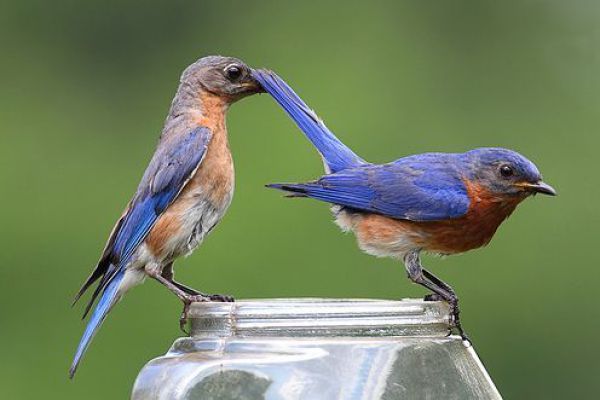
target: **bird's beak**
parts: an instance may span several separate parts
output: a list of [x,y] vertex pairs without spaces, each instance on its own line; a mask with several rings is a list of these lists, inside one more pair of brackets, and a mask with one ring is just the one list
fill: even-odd
[[557,194],[556,190],[553,187],[542,181],[540,181],[536,183],[525,183],[520,185],[526,190],[530,191],[534,193],[538,193],[552,196],[556,196]]

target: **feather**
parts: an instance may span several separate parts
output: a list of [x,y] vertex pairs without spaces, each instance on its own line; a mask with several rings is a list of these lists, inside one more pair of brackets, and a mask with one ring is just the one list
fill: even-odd
[[83,319],[88,314],[98,296],[102,293],[79,344],[69,375],[73,376],[82,356],[105,317],[117,300],[117,290],[133,254],[164,210],[173,202],[197,170],[203,159],[212,136],[211,131],[205,127],[199,127],[185,134],[165,138],[160,144],[147,169],[130,204],[114,228],[99,262],[95,269],[85,282],[75,297],[76,302],[95,281],[100,280],[85,309]]
[[[455,154],[429,154],[407,157],[390,164],[378,165],[366,165],[323,176],[319,180],[302,184],[273,184],[267,186],[274,188],[361,211],[376,213],[398,219],[417,221],[430,221],[461,217],[468,211],[470,200],[465,186],[458,171],[449,167],[448,158],[458,158]],[[431,184],[438,181],[437,185]]]
[[253,76],[258,80],[266,91],[279,103],[317,149],[323,158],[327,173],[336,172],[342,169],[367,164],[364,160],[357,155],[337,138],[325,125],[321,119],[317,116],[287,84],[272,71],[261,70],[253,71]]

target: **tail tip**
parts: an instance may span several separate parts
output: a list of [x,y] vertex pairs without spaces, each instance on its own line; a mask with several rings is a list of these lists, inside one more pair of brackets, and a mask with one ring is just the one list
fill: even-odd
[[71,366],[68,373],[69,379],[71,380],[73,379],[77,369],[77,364],[76,366],[75,364]]
[[284,185],[282,184],[265,184],[266,189],[267,188],[276,189],[282,189]]
[[300,197],[306,197],[306,190],[303,185],[297,184],[269,184],[264,186],[268,188],[277,189],[285,192],[285,197],[291,198]]

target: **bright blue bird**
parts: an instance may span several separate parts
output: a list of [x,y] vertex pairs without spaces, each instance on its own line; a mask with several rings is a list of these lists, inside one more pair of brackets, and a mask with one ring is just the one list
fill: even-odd
[[554,189],[542,181],[542,177],[536,166],[522,155],[510,150],[499,148],[481,148],[462,153],[430,153],[408,156],[386,164],[377,165],[365,161],[346,146],[326,127],[320,119],[284,81],[269,70],[256,70],[254,76],[264,88],[283,108],[317,149],[323,159],[326,175],[307,183],[273,184],[267,186],[285,191],[292,197],[308,197],[331,204],[337,224],[345,231],[354,231],[360,248],[369,254],[403,260],[410,279],[433,292],[427,299],[442,299],[449,302],[454,325],[463,338],[467,339],[459,319],[458,297],[452,288],[421,266],[420,252],[448,255],[460,253],[486,245],[491,239],[499,226],[514,210],[521,201],[536,193],[555,195]]

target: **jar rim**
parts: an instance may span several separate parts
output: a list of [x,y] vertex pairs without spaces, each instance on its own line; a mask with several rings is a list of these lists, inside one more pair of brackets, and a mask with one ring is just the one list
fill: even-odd
[[273,298],[271,299],[245,299],[230,303],[213,302],[193,303],[188,313],[188,319],[191,324],[191,335],[197,337],[220,337],[233,336],[256,337],[318,337],[341,336],[357,337],[374,336],[444,336],[448,334],[450,320],[448,303],[415,299],[389,300],[377,299],[300,298]]

